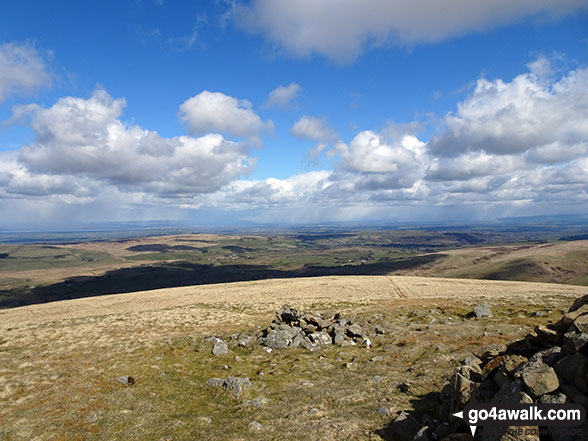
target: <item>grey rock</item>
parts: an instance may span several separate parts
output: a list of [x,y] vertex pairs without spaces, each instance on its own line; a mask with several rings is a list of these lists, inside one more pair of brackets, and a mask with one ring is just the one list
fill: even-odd
[[570,329],[574,329],[580,333],[588,333],[588,314],[585,314],[578,317],[574,320],[572,325]]
[[377,325],[374,327],[374,331],[376,335],[384,335],[385,333],[384,329],[381,326]]
[[354,323],[346,327],[348,335],[351,337],[364,338],[364,332],[362,328],[358,324]]
[[415,436],[420,429],[420,425],[417,419],[409,413],[401,411],[392,424],[392,430],[398,437],[402,441],[412,441]]
[[283,305],[281,309],[276,312],[276,317],[277,321],[280,321],[286,323],[290,323],[295,321],[300,318],[300,313],[295,309],[287,305]]
[[126,375],[124,376],[120,376],[116,378],[116,381],[128,386],[132,386],[136,382],[135,378],[131,376]]
[[477,319],[485,317],[492,317],[493,315],[492,311],[490,309],[489,305],[483,304],[484,305],[479,305],[474,308],[470,313],[468,313],[466,317],[471,318],[475,318]]
[[215,336],[208,336],[204,338],[204,342],[209,343],[216,343],[222,341],[224,341],[220,338]]
[[292,337],[289,331],[282,330],[271,330],[265,339],[265,346],[272,349],[283,349],[287,347],[292,341]]
[[451,378],[449,382],[451,389],[451,393],[452,399],[458,403],[460,407],[464,406],[470,399],[473,388],[472,382],[467,378],[459,373],[460,372],[455,372]]
[[321,345],[328,345],[332,343],[332,340],[330,336],[325,332],[315,332],[309,336],[313,343],[315,343]]
[[228,354],[228,347],[227,343],[221,340],[216,342],[215,342],[213,347],[212,350],[212,354],[216,356],[224,355]]
[[557,362],[554,366],[556,372],[562,382],[572,385],[583,392],[588,392],[588,385],[586,380],[586,376],[588,373],[588,359],[580,354],[570,354]]
[[548,315],[545,312],[541,311],[536,311],[531,314],[532,317],[544,317]]
[[569,354],[581,353],[583,355],[587,355],[588,341],[588,333],[569,332],[565,334],[565,342],[562,348],[563,351]]
[[389,408],[388,408],[384,406],[380,406],[377,410],[376,412],[379,414],[386,415],[384,416],[390,417],[391,415]]
[[248,428],[253,431],[259,431],[263,430],[263,425],[256,421],[253,421],[248,424]]
[[410,393],[410,384],[406,382],[402,382],[404,383],[400,383],[397,387],[397,390],[401,392],[402,393]]
[[255,398],[246,402],[246,403],[256,409],[260,408],[264,406],[269,403],[270,399],[263,397],[259,397],[261,398]]
[[539,403],[548,404],[562,404],[571,402],[571,401],[565,394],[560,392],[555,392],[557,393],[550,394],[546,394],[540,397],[539,399]]
[[533,363],[522,369],[521,374],[521,378],[533,397],[539,397],[547,393],[554,392],[559,386],[559,381],[555,370],[542,362]]
[[252,384],[249,378],[245,377],[240,377],[228,376],[224,381],[222,385],[223,389],[232,392],[234,396],[238,399],[243,390],[245,386],[251,387]]
[[225,381],[225,379],[219,378],[209,378],[205,383],[206,386],[209,387],[222,387]]
[[573,312],[579,309],[584,305],[588,304],[588,294],[587,294],[575,300],[571,307],[570,307],[568,312]]
[[249,336],[241,336],[240,341],[239,339],[238,345],[242,347],[247,347],[251,345],[253,341],[253,338]]
[[500,389],[497,394],[493,397],[492,402],[497,403],[506,402],[519,403],[530,404],[533,402],[532,398],[523,391],[524,388],[522,380],[516,380],[505,383]]
[[373,378],[374,382],[377,383],[382,383],[387,377],[376,375]]

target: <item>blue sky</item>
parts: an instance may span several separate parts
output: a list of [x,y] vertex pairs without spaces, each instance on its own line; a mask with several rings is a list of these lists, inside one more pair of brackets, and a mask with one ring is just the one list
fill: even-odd
[[274,0],[224,1],[121,0],[117,1],[5,1],[0,10],[0,226],[71,226],[90,221],[146,220],[168,218],[195,223],[366,221],[475,220],[527,214],[582,213],[588,212],[588,3],[578,0],[464,1],[396,0]]

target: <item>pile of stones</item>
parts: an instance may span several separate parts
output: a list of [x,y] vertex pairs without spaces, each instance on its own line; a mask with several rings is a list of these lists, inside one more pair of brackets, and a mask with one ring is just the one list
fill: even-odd
[[[523,339],[506,346],[491,347],[479,357],[469,355],[455,371],[441,392],[441,405],[437,415],[426,415],[419,417],[402,411],[390,426],[396,437],[403,441],[430,441],[439,440],[454,441],[471,439],[468,428],[461,420],[451,415],[462,410],[470,400],[482,403],[576,403],[586,406],[588,399],[588,295],[576,300],[569,310],[557,323],[546,326],[538,326]],[[515,431],[504,428],[491,431],[487,426],[475,436],[485,441],[528,440],[578,441],[588,439],[588,425],[579,428],[585,433],[571,436],[569,431],[552,431],[550,435],[537,435],[541,432],[536,427],[531,430]]]
[[[338,313],[330,317],[325,317],[321,314],[315,313],[303,313],[285,304],[281,309],[277,311],[274,319],[269,327],[263,330],[259,338],[260,343],[268,349],[301,348],[312,351],[318,349],[322,346],[333,344],[343,346],[361,344],[369,348],[372,344],[367,332],[358,324],[344,318]],[[381,329],[376,328],[374,333],[384,333]]]

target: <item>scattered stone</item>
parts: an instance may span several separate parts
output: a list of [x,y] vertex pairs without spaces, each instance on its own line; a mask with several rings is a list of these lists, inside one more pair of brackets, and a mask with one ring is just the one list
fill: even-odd
[[369,338],[365,338],[362,343],[366,348],[370,348],[372,345],[372,343],[370,339]]
[[210,378],[205,382],[205,386],[210,387],[222,387],[224,383],[225,379],[219,378]]
[[373,378],[374,382],[377,383],[382,383],[387,377],[376,375]]
[[384,335],[385,333],[384,329],[381,326],[377,325],[374,327],[374,331],[376,335]]
[[548,315],[545,312],[541,311],[536,311],[531,314],[532,317],[544,317]]
[[209,417],[201,416],[203,417],[199,417],[199,421],[205,424],[210,424],[212,423],[212,419]]
[[410,384],[406,382],[403,382],[397,386],[397,390],[401,392],[402,393],[410,393]]
[[269,403],[270,399],[263,397],[259,398],[257,398],[247,401],[247,405],[248,404],[256,409],[260,408],[264,406]]
[[372,363],[373,362],[379,362],[384,361],[384,357],[382,355],[378,355],[371,358]]
[[215,342],[213,347],[212,350],[212,354],[216,356],[224,355],[228,354],[228,344],[222,340]]
[[124,376],[120,376],[116,378],[116,381],[128,386],[132,386],[136,382],[135,378],[131,376],[126,375]]
[[253,431],[261,431],[263,428],[262,424],[256,421],[253,421],[248,424],[248,428]]
[[312,408],[309,410],[309,414],[314,414],[319,413],[319,410],[316,408]]
[[493,315],[492,311],[490,309],[489,305],[483,304],[484,305],[479,305],[474,308],[471,312],[466,315],[467,318],[474,318],[479,319],[485,317],[492,317]]
[[392,416],[391,415],[389,408],[388,408],[384,406],[380,406],[377,410],[377,413],[380,414],[384,415],[388,417]]
[[246,386],[252,387],[252,384],[249,378],[245,377],[240,377],[228,376],[225,380],[222,386],[224,390],[227,390],[232,392],[234,396],[238,399],[244,388]]

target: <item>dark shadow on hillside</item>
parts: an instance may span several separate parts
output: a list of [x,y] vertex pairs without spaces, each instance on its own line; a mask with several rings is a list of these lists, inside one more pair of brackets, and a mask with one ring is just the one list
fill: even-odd
[[239,264],[215,266],[184,262],[175,262],[156,265],[125,268],[110,271],[101,276],[73,277],[56,284],[36,287],[28,290],[10,291],[0,291],[0,307],[13,307],[62,300],[174,287],[279,278],[293,278],[334,275],[384,275],[392,271],[413,268],[429,264],[443,256],[439,254],[430,254],[392,261],[371,263],[349,266],[308,266],[294,270],[279,270],[260,265],[243,265]]

